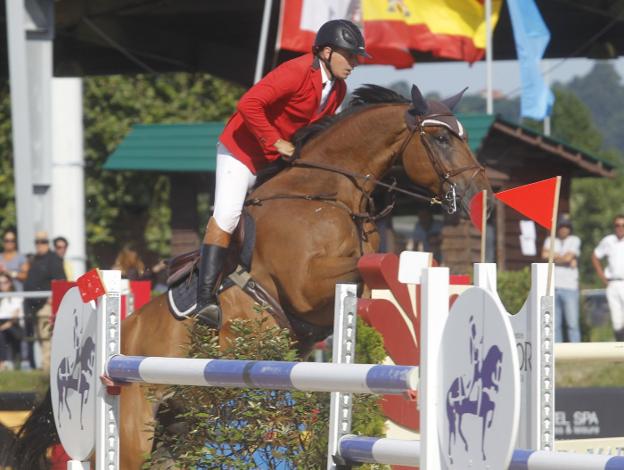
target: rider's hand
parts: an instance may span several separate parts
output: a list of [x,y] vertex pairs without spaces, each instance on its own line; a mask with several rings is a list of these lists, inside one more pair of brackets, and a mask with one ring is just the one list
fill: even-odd
[[294,146],[291,142],[283,140],[284,139],[278,139],[273,145],[281,155],[288,157],[292,157],[295,151],[295,147]]

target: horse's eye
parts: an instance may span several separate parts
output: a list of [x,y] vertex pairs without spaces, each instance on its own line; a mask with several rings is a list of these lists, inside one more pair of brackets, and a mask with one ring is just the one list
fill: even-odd
[[440,135],[436,135],[435,139],[440,143],[445,144],[449,142],[448,137],[444,134],[438,134]]

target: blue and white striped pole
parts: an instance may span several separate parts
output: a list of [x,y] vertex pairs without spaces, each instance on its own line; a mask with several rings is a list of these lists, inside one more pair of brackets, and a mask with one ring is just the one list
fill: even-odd
[[390,394],[401,394],[417,388],[418,380],[418,367],[388,365],[342,364],[298,362],[175,358],[128,356],[118,355],[110,358],[107,367],[107,375],[113,380],[123,382],[141,382],[153,384],[187,385],[238,388],[257,388],[275,390],[296,390],[314,392],[332,392]]
[[[419,466],[421,454],[420,441],[411,441],[394,439],[348,436],[344,436],[340,442],[340,456],[348,462],[357,463],[370,463],[390,465]],[[624,457],[603,455],[545,451],[515,450],[508,470],[624,470]]]

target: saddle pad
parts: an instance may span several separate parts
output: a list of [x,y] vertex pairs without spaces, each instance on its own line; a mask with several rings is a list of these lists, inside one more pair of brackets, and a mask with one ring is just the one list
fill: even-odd
[[194,312],[196,307],[197,287],[197,272],[193,271],[190,278],[185,279],[169,289],[167,295],[169,308],[173,316],[178,320],[185,320]]

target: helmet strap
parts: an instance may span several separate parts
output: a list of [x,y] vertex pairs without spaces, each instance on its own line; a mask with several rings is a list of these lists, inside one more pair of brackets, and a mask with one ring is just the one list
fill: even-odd
[[328,60],[321,57],[319,57],[322,62],[326,65],[326,69],[330,76],[330,80],[334,80],[335,76],[332,70],[331,65],[331,59],[334,51],[330,47],[330,52]]

